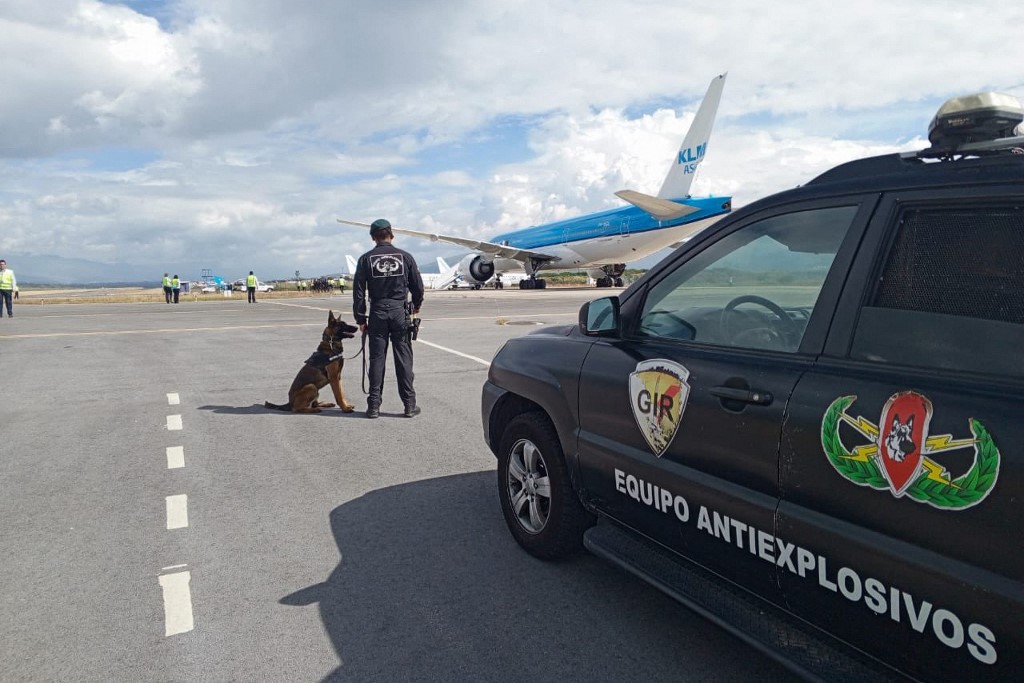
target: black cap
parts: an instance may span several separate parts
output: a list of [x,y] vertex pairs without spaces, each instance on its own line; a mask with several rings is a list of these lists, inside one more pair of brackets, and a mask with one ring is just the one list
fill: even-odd
[[373,222],[370,227],[370,233],[371,235],[377,232],[391,229],[391,225],[389,221],[382,218],[383,219],[378,219]]

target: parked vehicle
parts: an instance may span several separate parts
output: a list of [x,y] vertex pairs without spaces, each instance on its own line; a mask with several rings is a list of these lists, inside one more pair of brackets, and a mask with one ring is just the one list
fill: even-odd
[[584,304],[577,323],[509,340],[494,358],[481,398],[484,438],[498,459],[498,499],[508,527],[523,549],[546,560],[562,557],[584,546],[697,610],[803,675],[831,681],[906,677],[923,680],[1019,680],[1024,669],[1024,559],[1019,540],[1024,517],[1024,166],[1021,105],[1013,97],[989,93],[947,101],[931,124],[927,151],[865,159],[836,167],[807,184],[739,209],[665,259],[620,295]]

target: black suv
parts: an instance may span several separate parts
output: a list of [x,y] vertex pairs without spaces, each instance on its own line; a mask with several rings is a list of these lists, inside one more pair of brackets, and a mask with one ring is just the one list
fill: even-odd
[[1024,446],[1024,137],[1018,137],[1021,109],[1015,98],[989,93],[948,101],[932,122],[928,151],[870,158],[838,166],[805,185],[739,209],[672,254],[620,295],[584,304],[578,323],[509,340],[493,360],[482,398],[484,438],[498,459],[498,497],[510,531],[527,552],[551,560],[585,547],[648,581],[806,676],[827,679],[1020,680],[1024,673]]

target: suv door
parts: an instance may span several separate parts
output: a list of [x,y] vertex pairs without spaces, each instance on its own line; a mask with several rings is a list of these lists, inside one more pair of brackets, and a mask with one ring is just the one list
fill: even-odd
[[645,288],[622,303],[622,338],[602,338],[593,345],[581,371],[578,461],[586,496],[605,514],[698,563],[773,600],[779,596],[774,563],[778,550],[771,538],[778,499],[778,445],[785,405],[796,382],[820,352],[843,278],[875,197],[855,197],[829,203],[805,203],[737,219],[657,268]]
[[1024,560],[1020,545],[1024,494],[1022,457],[1024,398],[1024,215],[1019,188],[947,191],[948,199],[937,201],[934,191],[885,198],[866,235],[863,252],[853,269],[822,358],[798,383],[783,433],[779,537],[797,546],[799,559],[781,568],[780,581],[788,607],[806,620],[924,680],[988,680],[1018,678],[1024,669]]

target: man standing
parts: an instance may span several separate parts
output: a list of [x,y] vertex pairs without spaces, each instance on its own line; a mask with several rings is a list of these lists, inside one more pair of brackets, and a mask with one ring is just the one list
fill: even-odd
[[3,318],[3,308],[5,305],[9,317],[13,317],[12,305],[12,299],[17,289],[17,285],[15,276],[12,270],[8,269],[5,260],[0,259],[0,318]]
[[[399,395],[404,405],[404,417],[414,417],[420,413],[413,385],[413,356],[409,332],[410,316],[418,315],[424,296],[424,285],[417,265],[412,255],[391,245],[394,237],[389,221],[379,218],[370,227],[370,235],[377,246],[361,256],[357,264],[353,285],[354,304],[353,313],[360,330],[369,337],[369,391],[366,415],[371,419],[379,417],[388,344],[390,339],[393,350],[395,369]],[[369,295],[369,312],[365,301]],[[411,294],[411,303],[406,302]]]
[[246,284],[248,300],[248,303],[256,303],[256,293],[258,280],[251,269],[246,279]]
[[172,295],[171,280],[168,273],[165,272],[162,279],[162,286],[164,291],[165,297],[165,303],[169,304],[172,303]]
[[173,304],[179,304],[180,284],[180,279],[176,273],[171,280],[171,285],[173,296]]

